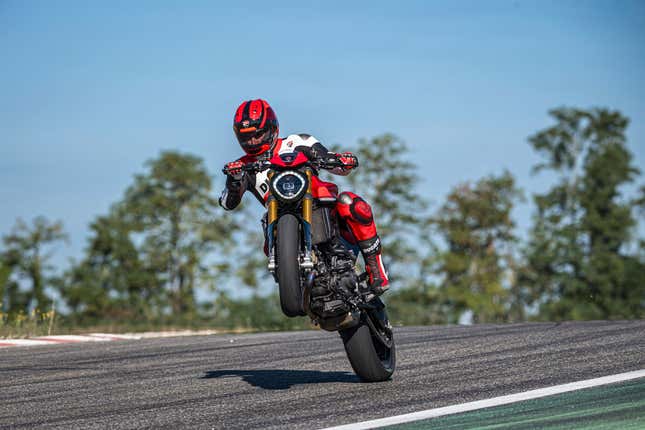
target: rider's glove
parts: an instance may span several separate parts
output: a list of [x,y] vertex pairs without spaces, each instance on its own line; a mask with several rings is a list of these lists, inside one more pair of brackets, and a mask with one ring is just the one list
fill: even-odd
[[244,165],[243,161],[238,160],[236,161],[230,162],[226,164],[223,170],[225,174],[232,178],[233,180],[240,181],[243,177],[244,173],[242,169]]
[[343,165],[343,170],[347,170],[347,171],[355,168],[358,167],[358,160],[356,156],[352,153],[350,152],[344,152],[340,154],[338,154],[337,153],[338,159]]

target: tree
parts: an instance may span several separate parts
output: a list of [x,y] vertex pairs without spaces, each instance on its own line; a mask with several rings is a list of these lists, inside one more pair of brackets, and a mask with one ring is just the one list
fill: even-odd
[[27,311],[31,308],[44,310],[50,305],[50,301],[46,294],[45,289],[51,280],[50,273],[53,269],[48,263],[52,256],[51,247],[58,242],[67,240],[67,235],[64,231],[62,221],[51,223],[43,216],[34,219],[31,227],[22,220],[18,219],[10,234],[4,236],[3,241],[5,248],[2,257],[2,264],[6,270],[12,270],[18,280],[25,280],[29,282],[29,288],[24,295],[19,291],[17,282],[9,279],[5,282],[6,288],[5,297],[8,301],[7,308],[12,312],[21,310]]
[[62,296],[65,298],[74,318],[82,322],[95,322],[101,320],[150,320],[159,314],[162,300],[159,296],[161,291],[156,273],[146,266],[130,236],[132,232],[129,226],[113,210],[109,215],[97,217],[90,227],[92,234],[87,245],[85,258],[68,270],[60,286]]
[[5,261],[7,255],[0,255],[0,313],[4,312],[10,315],[14,315],[20,311],[26,309],[28,305],[28,299],[27,294],[21,291],[17,282],[12,277],[14,268],[10,260]]
[[114,204],[108,214],[97,217],[90,227],[91,232],[84,258],[67,271],[59,287],[75,319],[82,321],[116,320],[145,321],[192,320],[197,314],[196,292],[198,288],[215,288],[216,282],[231,275],[229,253],[233,248],[232,236],[238,227],[230,215],[215,211],[216,201],[209,194],[211,190],[211,179],[201,159],[192,155],[168,151],[145,163],[149,171],[135,176],[134,183],[128,187],[123,198]]
[[425,211],[427,203],[418,193],[417,187],[419,179],[416,173],[416,165],[404,157],[409,151],[405,143],[392,134],[385,134],[369,139],[360,139],[355,148],[342,148],[351,150],[358,156],[360,167],[346,177],[346,181],[353,191],[360,195],[372,206],[379,234],[382,241],[384,259],[390,271],[391,280],[404,285],[415,282],[418,275],[418,267],[420,256],[418,250],[420,232],[426,220]]
[[498,322],[506,320],[509,310],[510,286],[512,280],[509,276],[514,254],[513,247],[517,240],[513,231],[516,226],[510,215],[516,200],[521,197],[521,192],[516,188],[514,179],[510,173],[506,172],[499,176],[491,176],[481,179],[476,184],[466,183],[459,185],[453,189],[432,221],[446,244],[446,249],[440,256],[436,274],[441,277],[441,301],[448,304],[452,309],[451,316],[452,322],[456,322],[461,314],[470,310],[474,322]]
[[161,285],[168,296],[173,314],[189,316],[195,313],[195,288],[200,284],[212,284],[211,272],[206,257],[218,245],[225,245],[233,230],[231,218],[227,215],[216,215],[215,208],[218,202],[210,196],[211,180],[201,158],[172,151],[161,152],[160,157],[148,162],[149,171],[145,174],[136,176],[134,184],[127,189],[119,215],[140,237],[142,244],[140,249],[142,257],[150,269],[155,271]]
[[233,247],[232,236],[238,227],[230,215],[215,211],[216,201],[210,196],[211,180],[201,158],[168,150],[146,164],[148,170],[143,174],[136,175],[133,184],[128,187],[123,198],[114,204],[108,214],[97,217],[90,227],[91,232],[84,258],[67,271],[59,286],[75,319],[84,321],[115,320],[146,321],[167,321],[192,320],[197,314],[196,293],[197,288],[215,288],[215,283],[230,274],[229,252]]
[[535,284],[537,293],[536,302],[541,305],[540,317],[551,319],[594,319],[642,317],[645,285],[633,285],[633,274],[644,268],[642,260],[624,253],[631,241],[635,222],[633,213],[638,203],[622,198],[623,186],[634,181],[639,172],[632,164],[632,157],[626,146],[625,131],[630,121],[619,112],[602,109],[583,110],[561,107],[550,112],[556,124],[529,137],[530,145],[546,160],[535,167],[534,171],[549,170],[559,175],[557,182],[547,193],[534,195],[537,210],[526,254],[529,267],[522,282]]

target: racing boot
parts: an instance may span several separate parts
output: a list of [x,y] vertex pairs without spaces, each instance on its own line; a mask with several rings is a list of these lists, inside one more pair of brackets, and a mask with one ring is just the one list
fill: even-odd
[[363,241],[359,241],[359,246],[365,262],[366,270],[369,276],[369,285],[375,294],[380,295],[386,292],[389,288],[389,281],[387,273],[382,262],[381,249],[381,243],[379,237],[375,236],[374,238]]

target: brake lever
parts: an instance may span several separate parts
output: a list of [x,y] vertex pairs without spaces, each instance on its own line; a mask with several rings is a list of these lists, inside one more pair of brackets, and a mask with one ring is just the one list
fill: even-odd
[[[242,171],[257,172],[263,171],[271,167],[269,161],[257,161],[259,162],[250,163],[242,166],[241,169]],[[230,170],[225,167],[221,171],[226,175],[230,175]]]
[[317,161],[311,163],[318,169],[328,169],[330,170],[339,167],[343,167],[342,163],[336,160],[315,160]]

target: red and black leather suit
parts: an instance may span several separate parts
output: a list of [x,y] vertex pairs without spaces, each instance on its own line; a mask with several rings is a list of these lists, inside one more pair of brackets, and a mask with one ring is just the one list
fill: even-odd
[[[370,205],[355,193],[345,191],[339,194],[337,186],[330,182],[321,182],[337,200],[336,209],[339,216],[344,238],[350,242],[358,245],[365,260],[367,270],[370,277],[370,284],[377,293],[381,293],[387,290],[389,281],[381,259],[381,245]],[[278,138],[273,148],[258,155],[246,155],[227,165],[239,165],[269,158],[273,155],[285,152],[302,152],[310,159],[328,159],[332,157],[340,159],[346,167],[333,169],[331,173],[346,176],[351,169],[357,166],[356,158],[350,153],[337,154],[329,151],[316,139],[312,136],[304,134],[297,134],[282,138]],[[231,175],[227,176],[226,186],[219,200],[221,206],[228,211],[238,206],[244,193],[249,190],[258,200],[261,204],[265,205],[268,195],[268,180],[266,172],[254,173],[241,171],[237,178]]]

